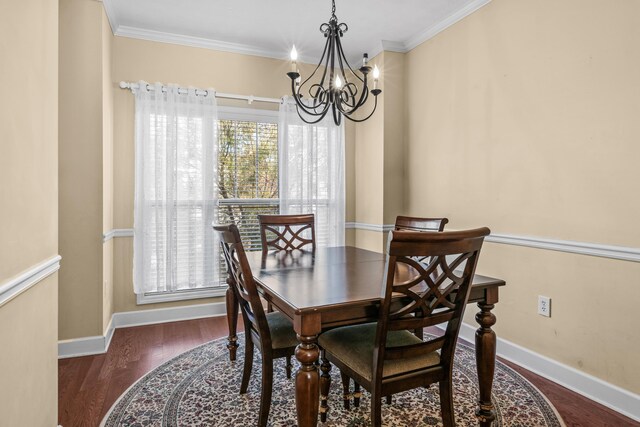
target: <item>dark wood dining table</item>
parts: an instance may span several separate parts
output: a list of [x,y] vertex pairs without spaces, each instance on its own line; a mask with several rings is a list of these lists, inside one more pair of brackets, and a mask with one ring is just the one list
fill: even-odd
[[[295,355],[300,364],[295,380],[298,425],[302,427],[316,426],[319,409],[319,373],[317,362],[319,358],[318,335],[329,328],[377,321],[382,292],[385,254],[348,246],[343,247],[320,248],[313,252],[296,251],[290,252],[248,252],[247,256],[260,292],[265,299],[290,319],[300,342]],[[496,336],[491,328],[497,320],[491,311],[498,300],[499,287],[506,285],[502,280],[475,274],[473,282],[469,303],[477,303],[479,310],[475,317],[479,327],[475,333],[476,356],[479,390],[478,404],[476,415],[480,426],[490,426],[495,417],[491,396],[495,364]],[[226,294],[227,314],[229,326],[228,348],[231,360],[235,360],[238,346],[237,335],[238,302],[230,287]]]

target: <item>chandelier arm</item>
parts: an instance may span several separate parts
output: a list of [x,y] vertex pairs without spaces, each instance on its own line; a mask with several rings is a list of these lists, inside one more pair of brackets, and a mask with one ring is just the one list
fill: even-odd
[[330,37],[332,41],[329,49],[329,55],[327,63],[330,67],[329,72],[329,82],[328,84],[330,92],[335,82],[334,78],[335,56],[335,38],[337,38],[337,34],[335,34],[336,29],[332,26],[332,31]]
[[[299,115],[299,109],[302,109],[305,113],[309,115],[314,116],[322,115],[323,118],[329,108],[329,103],[325,103],[322,111],[320,112],[316,111],[319,106],[324,104],[321,104],[316,107],[310,108],[305,106],[300,100],[300,96],[293,96],[297,106]],[[295,95],[295,83],[292,79],[292,90]],[[316,123],[318,122],[313,122]]]
[[300,104],[296,105],[299,118],[304,122],[308,124],[315,124],[319,122],[324,119],[330,108],[326,108],[323,113],[319,115],[318,119],[314,121],[310,120],[307,120],[303,117],[298,108]]
[[333,106],[332,111],[334,123],[337,125],[335,126],[340,126],[341,122],[341,118],[343,114],[342,115],[339,106],[338,108],[339,103],[334,103]]
[[[355,94],[350,83],[349,82],[347,77],[345,73],[343,61],[344,54],[342,50],[341,46],[338,42],[337,48],[338,52],[338,61],[340,69],[341,74],[344,80],[344,87],[340,90],[340,94],[345,94],[347,98],[344,102],[349,106],[355,103]],[[353,75],[353,70],[351,70],[351,71]],[[356,91],[357,94],[357,88]]]
[[356,74],[352,67],[350,65],[344,53],[342,48],[340,39],[338,39],[338,43],[340,46],[340,51],[342,54],[342,58],[350,71],[357,79],[364,83],[364,80],[360,76]]
[[355,109],[357,109],[365,103],[368,98],[368,93],[369,95],[368,88],[367,76],[365,73],[364,77],[362,91],[360,98],[357,103]]
[[[305,84],[315,75],[317,71],[320,67],[324,59],[327,52],[327,49],[329,41],[328,39],[326,44],[325,42],[325,46],[322,55],[318,64],[311,75],[300,84],[300,89]],[[324,73],[326,73],[326,66],[323,74],[323,78],[322,78],[324,81]]]
[[376,95],[375,99],[375,103],[373,109],[369,115],[362,119],[355,119],[350,117],[350,114],[352,113],[346,114],[343,115],[349,120],[356,123],[363,122],[369,119],[374,113],[377,107],[377,104],[378,100]]
[[350,86],[346,87],[345,87],[341,93],[345,93],[345,99],[341,98],[341,103],[345,104],[350,109],[354,108],[355,104],[355,95],[353,91]]

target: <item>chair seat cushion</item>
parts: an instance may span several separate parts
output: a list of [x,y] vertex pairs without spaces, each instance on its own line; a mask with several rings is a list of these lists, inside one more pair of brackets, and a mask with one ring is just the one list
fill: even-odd
[[297,346],[299,342],[293,329],[292,322],[280,312],[273,312],[269,313],[266,313],[266,317],[271,335],[272,347],[274,349],[279,349]]
[[[319,345],[328,353],[338,359],[345,365],[368,380],[372,381],[373,365],[373,354],[376,336],[377,324],[372,323],[360,325],[338,328],[322,334],[319,338]],[[440,363],[440,355],[436,351],[423,355],[395,360],[386,360],[383,367],[383,378],[430,367]],[[423,342],[409,331],[390,331],[387,336],[387,347],[399,347]]]

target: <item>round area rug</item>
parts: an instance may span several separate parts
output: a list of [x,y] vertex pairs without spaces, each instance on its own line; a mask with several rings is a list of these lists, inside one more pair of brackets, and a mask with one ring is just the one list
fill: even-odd
[[[150,372],[129,388],[115,403],[102,421],[101,426],[112,427],[155,426],[159,427],[214,426],[256,426],[259,407],[261,369],[260,354],[256,350],[251,380],[247,394],[240,395],[239,390],[242,372],[244,336],[239,334],[240,345],[237,362],[230,362],[225,338],[210,342],[179,355]],[[539,390],[513,370],[497,361],[492,395],[497,415],[494,426],[533,427],[548,426],[565,426],[555,409]],[[392,405],[382,404],[382,417],[384,426],[441,426],[438,385],[434,384],[429,389],[421,388],[394,395]],[[459,341],[456,352],[453,377],[455,417],[458,426],[477,426],[475,415],[477,392],[477,379],[474,349]],[[269,426],[296,426],[294,381],[286,379],[284,358],[274,362],[274,379],[272,401],[269,419]],[[364,391],[359,408],[342,409],[342,388],[338,368],[331,369],[331,385],[328,419],[324,426],[356,427],[369,425],[369,394]]]

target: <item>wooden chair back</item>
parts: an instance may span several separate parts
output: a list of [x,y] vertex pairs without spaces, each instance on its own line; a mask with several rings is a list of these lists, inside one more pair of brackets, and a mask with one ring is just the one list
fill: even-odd
[[315,219],[314,214],[306,214],[302,215],[258,215],[263,253],[273,249],[281,251],[286,251],[308,249],[315,251],[316,246],[315,239]]
[[[383,362],[387,359],[399,359],[426,354],[441,349],[441,365],[448,368],[453,362],[454,350],[464,311],[467,302],[478,257],[484,238],[491,232],[487,227],[473,230],[435,233],[417,233],[413,231],[391,231],[387,246],[387,262],[384,281],[384,298],[381,309],[381,319],[378,323],[373,365],[374,367],[373,378],[381,382]],[[448,322],[444,336],[403,347],[386,347],[388,331],[411,330],[440,324]],[[422,257],[430,260],[428,264],[419,263],[414,257]]]
[[243,317],[246,332],[260,348],[263,352],[271,350],[271,339],[269,329],[264,310],[241,239],[239,231],[235,224],[219,225],[214,223],[213,228],[218,234],[227,266],[228,277],[227,282],[235,294],[240,306]]
[[402,216],[397,216],[395,224],[395,230],[402,231],[425,231],[442,232],[448,222],[448,218],[426,218]]

